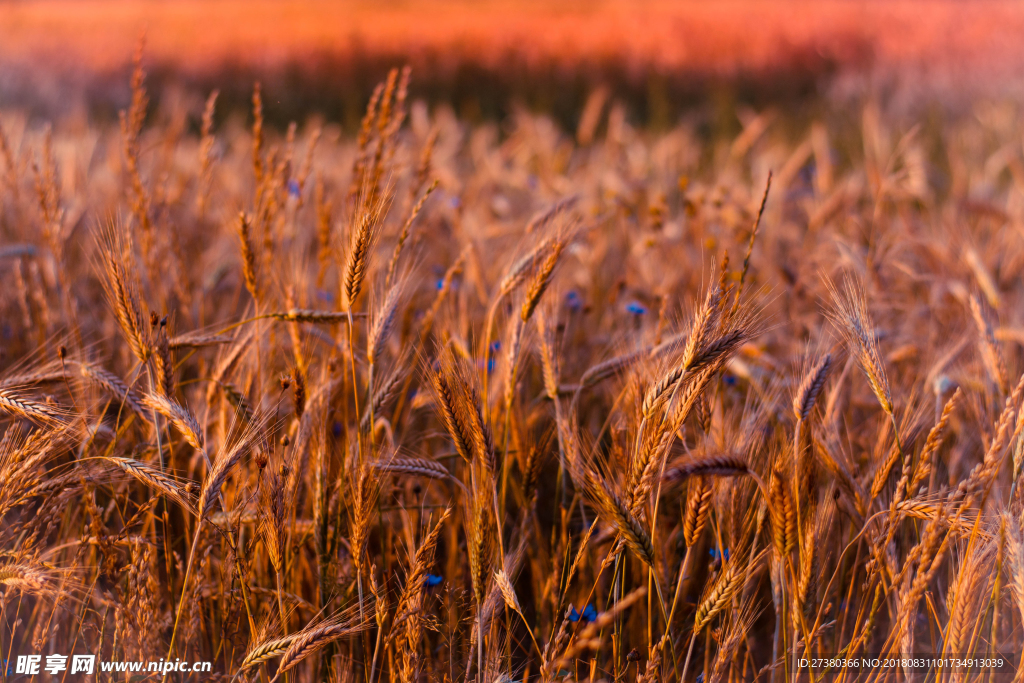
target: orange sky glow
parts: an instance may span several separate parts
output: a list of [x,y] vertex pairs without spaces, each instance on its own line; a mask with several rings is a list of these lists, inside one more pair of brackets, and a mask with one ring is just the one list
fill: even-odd
[[146,29],[148,58],[194,71],[231,61],[261,65],[321,53],[342,53],[354,49],[413,55],[424,52],[493,64],[512,51],[524,59],[573,65],[593,59],[621,59],[626,66],[666,69],[686,68],[712,73],[769,67],[787,51],[812,50],[842,62],[870,56],[874,64],[954,70],[998,69],[1018,76],[1024,63],[1024,3],[993,0],[870,0],[726,0],[715,2],[647,0],[545,3],[532,0],[418,1],[369,2],[364,0],[156,0],[136,3],[123,0],[45,0],[0,4],[0,60],[44,61],[104,70],[125,64],[142,30]]

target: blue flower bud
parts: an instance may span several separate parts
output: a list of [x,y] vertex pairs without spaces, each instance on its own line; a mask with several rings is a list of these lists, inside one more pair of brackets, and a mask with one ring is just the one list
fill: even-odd
[[633,301],[626,305],[626,310],[630,313],[636,315],[642,315],[646,313],[647,309],[643,305],[636,301]]

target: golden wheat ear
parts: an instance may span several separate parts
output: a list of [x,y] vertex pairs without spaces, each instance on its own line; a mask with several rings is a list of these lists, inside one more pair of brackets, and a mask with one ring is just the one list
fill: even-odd
[[45,568],[19,563],[0,564],[0,584],[31,594],[40,594],[58,592],[59,588],[55,581],[59,578]]
[[793,400],[793,409],[795,417],[799,420],[806,421],[814,407],[828,377],[832,364],[831,354],[825,354],[806,371],[798,387]]
[[877,400],[885,413],[892,416],[894,408],[890,385],[882,358],[875,326],[868,312],[866,295],[860,283],[853,279],[846,279],[841,289],[826,277],[826,286],[832,298],[832,308],[827,315],[847,341],[847,346],[860,365]]
[[112,221],[100,230],[97,240],[99,254],[97,267],[101,272],[104,289],[121,330],[133,353],[139,361],[145,363],[151,355],[150,328],[144,317],[141,286],[135,265],[134,252],[130,232],[127,226],[117,224]]
[[195,507],[191,495],[190,487],[182,485],[166,474],[140,461],[130,458],[109,456],[104,459],[137,480],[169,497],[186,510],[194,513]]
[[325,620],[308,626],[294,635],[287,647],[281,654],[277,672],[270,682],[273,683],[284,674],[305,659],[319,651],[334,641],[363,632],[370,626],[368,622],[361,620],[356,609],[350,609]]

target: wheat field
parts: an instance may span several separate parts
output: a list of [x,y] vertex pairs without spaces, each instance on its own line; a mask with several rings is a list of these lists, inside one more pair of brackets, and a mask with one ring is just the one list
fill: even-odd
[[[94,673],[95,680],[340,681],[702,681],[1014,681],[1024,630],[1024,518],[1017,484],[1024,459],[1023,319],[1024,132],[1012,109],[993,105],[940,126],[905,126],[870,101],[837,128],[818,120],[794,133],[774,124],[774,112],[745,112],[739,136],[711,139],[687,121],[659,134],[631,125],[622,106],[597,92],[570,134],[542,116],[520,111],[507,125],[467,125],[449,111],[408,101],[409,70],[394,70],[375,91],[356,135],[314,121],[279,132],[264,124],[259,86],[247,119],[217,117],[217,95],[149,108],[144,68],[137,59],[130,103],[116,123],[37,125],[15,111],[0,114],[0,641],[6,681],[18,656],[85,653],[106,661],[210,661],[210,674]],[[801,661],[869,654],[897,666],[808,668]],[[972,667],[906,664],[913,655],[978,659]],[[33,680],[86,680],[79,674],[40,672]]]

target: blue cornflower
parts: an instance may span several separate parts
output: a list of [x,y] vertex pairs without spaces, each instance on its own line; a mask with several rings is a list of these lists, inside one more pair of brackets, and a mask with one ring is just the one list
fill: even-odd
[[443,576],[428,574],[426,578],[426,583],[427,587],[434,587],[440,585],[443,581]]
[[571,606],[571,611],[569,617],[570,621],[587,623],[595,621],[598,615],[596,608],[592,604],[588,604],[582,613],[578,612],[575,607]]
[[704,679],[704,673],[702,672],[700,673],[699,673],[696,679],[696,683],[703,683]]
[[578,293],[574,290],[570,290],[566,295],[566,304],[569,309],[573,311],[578,311],[582,306],[582,300]]
[[[496,367],[497,361],[496,357],[492,354],[487,357],[486,363],[486,370],[488,374],[492,373]],[[478,359],[476,362],[477,367],[481,369],[485,367],[484,364],[485,363],[484,359]]]
[[730,557],[730,552],[728,548],[724,549],[724,551],[720,551],[716,548],[712,548],[709,553],[714,560],[718,560],[723,559],[726,561],[728,561]]
[[636,315],[642,315],[647,312],[647,308],[643,306],[643,305],[636,301],[633,301],[626,305],[626,310],[630,313]]
[[443,289],[444,283],[444,278],[437,280],[436,284],[436,288],[439,290]]
[[288,194],[296,198],[299,198],[301,191],[300,185],[297,180],[291,179],[288,183]]
[[329,303],[333,303],[334,299],[334,295],[331,291],[323,289],[317,289],[316,292],[317,297],[322,301]]
[[453,209],[458,209],[461,205],[461,201],[459,197],[454,196],[449,199],[449,206]]
[[723,379],[727,386],[734,386],[737,384],[737,380],[736,376],[730,374],[726,374]]

